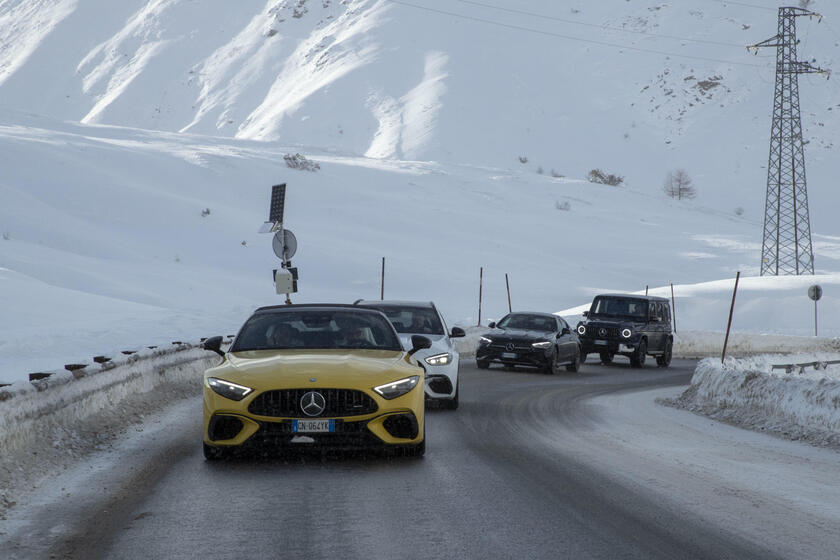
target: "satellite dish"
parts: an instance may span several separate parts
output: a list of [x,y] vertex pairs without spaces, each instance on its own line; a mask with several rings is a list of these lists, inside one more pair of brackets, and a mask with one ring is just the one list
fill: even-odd
[[273,239],[272,244],[275,255],[282,260],[289,260],[295,255],[297,248],[297,241],[295,236],[291,230],[284,229],[276,232]]

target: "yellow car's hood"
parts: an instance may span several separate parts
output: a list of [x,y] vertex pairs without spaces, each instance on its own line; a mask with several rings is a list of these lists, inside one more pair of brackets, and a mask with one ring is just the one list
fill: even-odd
[[421,375],[423,371],[404,351],[366,350],[252,350],[226,354],[226,360],[219,366],[207,371],[207,375],[217,377],[258,389],[305,387],[369,387],[415,375]]

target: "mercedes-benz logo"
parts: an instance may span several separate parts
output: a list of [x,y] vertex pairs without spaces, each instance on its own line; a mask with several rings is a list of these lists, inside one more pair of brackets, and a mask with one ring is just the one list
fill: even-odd
[[600,328],[599,331],[599,335],[603,337],[604,336],[605,336],[607,332],[605,328]]
[[515,345],[512,343],[507,343],[505,347],[505,348],[507,351],[511,351],[515,349]]
[[314,391],[310,391],[303,395],[300,401],[300,407],[304,414],[311,417],[318,416],[323,413],[326,407],[326,401],[323,395]]

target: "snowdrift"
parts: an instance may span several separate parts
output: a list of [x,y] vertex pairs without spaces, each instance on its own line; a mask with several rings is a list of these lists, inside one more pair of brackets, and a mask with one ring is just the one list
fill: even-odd
[[688,389],[673,404],[725,421],[753,429],[770,432],[793,439],[802,439],[816,444],[833,446],[840,444],[840,367],[835,365],[823,370],[806,369],[803,373],[787,373],[783,370],[773,370],[772,365],[837,360],[838,354],[793,354],[789,355],[767,355],[738,359],[727,359],[723,365],[719,359],[704,359],[699,364]]

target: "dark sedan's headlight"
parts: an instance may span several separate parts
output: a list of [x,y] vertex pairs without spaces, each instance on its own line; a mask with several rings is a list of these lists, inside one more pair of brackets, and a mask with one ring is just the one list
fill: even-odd
[[215,392],[220,395],[231,400],[240,401],[253,391],[253,389],[217,378],[211,377],[207,379],[208,386]]
[[492,344],[492,339],[489,338],[484,336],[481,336],[479,339],[479,344],[484,345],[489,345],[491,342]]
[[538,349],[546,349],[550,347],[552,343],[549,341],[538,341],[531,344],[532,347]]
[[396,398],[405,394],[412,390],[418,383],[420,378],[419,376],[413,376],[379,386],[373,388],[373,390],[384,398],[390,400]]

